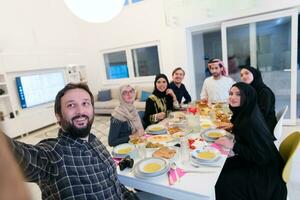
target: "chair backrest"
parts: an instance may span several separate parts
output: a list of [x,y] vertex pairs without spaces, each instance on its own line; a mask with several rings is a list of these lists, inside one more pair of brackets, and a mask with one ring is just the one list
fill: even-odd
[[273,131],[275,137],[278,141],[281,138],[282,134],[283,119],[285,114],[286,114],[288,107],[287,105],[279,111],[276,115],[277,121],[277,123]]
[[288,105],[287,105],[285,106],[280,110],[276,113],[277,122],[278,120],[279,122],[280,118],[283,118],[286,113],[288,109]]
[[289,182],[288,181],[290,177],[291,170],[293,157],[295,154],[298,147],[299,149],[300,145],[300,132],[295,132],[286,137],[283,142],[280,144],[279,151],[282,157],[285,162],[285,166],[282,173],[282,177],[285,182]]

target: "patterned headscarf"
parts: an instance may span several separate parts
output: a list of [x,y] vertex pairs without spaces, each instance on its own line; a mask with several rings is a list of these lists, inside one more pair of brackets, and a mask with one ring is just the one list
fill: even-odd
[[[113,113],[112,111],[112,116],[121,121],[128,121],[134,133],[135,132],[144,132],[143,126],[140,118],[134,105],[133,104],[134,99],[136,94],[134,88],[129,85],[124,85],[120,87],[120,95],[119,93],[120,101],[120,105],[114,109]],[[123,98],[123,92],[128,88],[129,88],[134,92],[133,97],[134,95],[133,101],[129,103],[125,102]]]
[[216,59],[211,59],[208,63],[208,65],[209,69],[211,65],[214,64],[219,64],[219,66],[221,69],[221,75],[226,76],[227,74],[227,72],[224,64],[222,60],[218,59],[214,58]]

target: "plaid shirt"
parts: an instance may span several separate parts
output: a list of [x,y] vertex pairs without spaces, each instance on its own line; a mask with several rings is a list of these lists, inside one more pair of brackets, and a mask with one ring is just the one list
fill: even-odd
[[92,134],[89,135],[89,141],[82,140],[60,132],[58,138],[52,139],[47,139],[42,141],[36,145],[30,145],[16,141],[10,140],[14,151],[28,181],[37,183],[41,189],[43,199],[51,200],[66,199],[94,200],[105,199],[110,200],[123,199],[123,195],[120,186],[121,185],[117,178],[116,166],[105,146]]

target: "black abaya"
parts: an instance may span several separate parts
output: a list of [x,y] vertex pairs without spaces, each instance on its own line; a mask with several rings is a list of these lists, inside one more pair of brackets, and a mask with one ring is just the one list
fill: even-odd
[[216,185],[216,199],[225,200],[281,200],[286,199],[287,193],[286,185],[282,179],[281,175],[283,167],[283,161],[273,141],[273,137],[269,130],[257,105],[256,100],[256,94],[254,89],[250,86],[244,83],[235,83],[234,86],[239,88],[241,95],[241,107],[230,107],[233,113],[232,122],[234,126],[233,129],[233,133],[235,136],[235,143],[233,149],[235,156],[227,159]]

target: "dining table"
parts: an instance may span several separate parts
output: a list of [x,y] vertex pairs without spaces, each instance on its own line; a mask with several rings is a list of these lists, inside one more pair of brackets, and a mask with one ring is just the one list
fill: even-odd
[[[135,164],[146,157],[151,157],[153,152],[147,151],[142,157],[138,153],[134,158],[134,164],[133,168],[127,168],[121,171],[119,167],[117,172],[120,182],[126,186],[150,193],[165,197],[169,199],[184,200],[204,200],[215,199],[215,192],[214,188],[226,160],[230,151],[226,149],[225,150],[220,146],[212,142],[207,145],[214,148],[215,148],[221,152],[220,157],[216,163],[212,165],[196,165],[191,159],[191,149],[189,149],[189,155],[188,160],[183,161],[180,148],[176,147],[178,150],[176,158],[169,162],[169,165],[174,164],[180,169],[185,172],[175,183],[170,184],[169,176],[171,175],[168,172],[158,176],[152,177],[140,177],[135,175]],[[200,137],[204,130],[202,129],[190,131],[191,132],[184,137],[191,135],[197,135]],[[168,145],[173,147],[180,144],[180,140],[175,140]],[[163,122],[166,127],[169,123]],[[202,116],[200,119],[199,124],[201,123]]]

